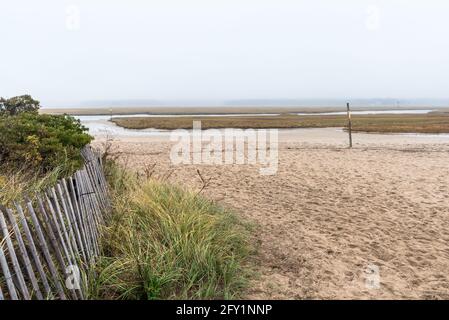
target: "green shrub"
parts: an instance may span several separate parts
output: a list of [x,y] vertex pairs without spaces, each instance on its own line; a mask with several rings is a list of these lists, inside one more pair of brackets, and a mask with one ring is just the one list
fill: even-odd
[[0,114],[11,115],[16,115],[23,112],[33,112],[37,113],[37,112],[40,107],[40,102],[34,99],[29,95],[23,95],[21,96],[14,97],[7,99],[0,97]]
[[5,164],[20,167],[30,167],[36,172],[46,173],[55,169],[55,168],[63,166],[62,174],[69,174],[80,167],[82,164],[82,159],[80,153],[80,149],[94,139],[86,133],[87,129],[83,127],[79,121],[70,116],[62,115],[40,115],[34,112],[24,112],[14,116],[4,115],[0,115],[0,164],[5,165]]

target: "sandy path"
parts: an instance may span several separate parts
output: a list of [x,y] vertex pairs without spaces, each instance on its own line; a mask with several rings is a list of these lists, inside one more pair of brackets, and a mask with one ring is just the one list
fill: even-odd
[[[280,132],[279,169],[275,176],[261,176],[256,166],[240,165],[217,166],[171,165],[168,155],[171,144],[162,138],[137,138],[123,137],[113,142],[115,150],[124,152],[120,160],[139,170],[156,162],[159,175],[174,170],[169,180],[197,188],[201,185],[195,169],[199,168],[204,176],[213,177],[211,186],[204,192],[208,196],[232,208],[256,224],[256,240],[260,246],[258,258],[258,275],[247,294],[247,298],[290,299],[315,298],[449,298],[449,192],[449,137],[422,137],[355,134],[356,148],[352,150],[344,149],[347,135],[334,129],[316,129]],[[369,264],[377,266],[380,272],[380,289],[366,287],[366,270]]]

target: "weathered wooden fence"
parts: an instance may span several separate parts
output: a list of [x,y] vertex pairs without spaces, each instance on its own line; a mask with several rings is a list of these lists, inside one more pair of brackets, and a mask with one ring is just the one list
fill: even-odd
[[14,208],[10,209],[0,205],[0,299],[86,299],[89,277],[94,277],[90,267],[99,253],[99,237],[101,229],[110,213],[110,205],[107,185],[104,174],[101,155],[87,145],[81,152],[85,162],[83,168],[75,173],[72,177],[60,180],[56,185],[41,194],[35,195],[32,199],[25,197],[22,203],[14,203]]

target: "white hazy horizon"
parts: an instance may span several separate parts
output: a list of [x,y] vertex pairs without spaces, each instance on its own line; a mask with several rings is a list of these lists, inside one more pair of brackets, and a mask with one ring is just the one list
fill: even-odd
[[7,97],[29,93],[45,106],[79,105],[86,101],[144,101],[223,101],[256,100],[355,99],[385,98],[411,100],[419,98],[449,99],[449,18],[449,2],[442,0],[341,0],[296,0],[189,0],[130,1],[120,0],[16,0],[0,2],[0,96]]

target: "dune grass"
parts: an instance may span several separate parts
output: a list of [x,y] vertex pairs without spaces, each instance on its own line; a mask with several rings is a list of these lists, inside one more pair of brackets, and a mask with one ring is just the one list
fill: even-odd
[[102,240],[104,255],[98,260],[96,281],[91,286],[91,298],[102,299],[226,299],[238,297],[245,285],[248,274],[246,265],[248,257],[252,251],[249,239],[249,226],[240,222],[237,216],[213,202],[191,191],[164,182],[148,179],[142,180],[110,162],[107,169],[113,200],[113,220],[103,232],[104,236]]
[[33,200],[34,195],[56,184],[57,180],[61,177],[65,169],[63,165],[59,166],[44,174],[40,173],[40,170],[32,170],[29,168],[19,168],[16,166],[4,164],[0,166],[0,204],[7,206],[11,205],[12,201],[22,201],[24,196],[28,196]]
[[[193,120],[201,120],[202,128],[204,129],[215,128],[219,129],[224,128],[252,128],[256,129],[261,128],[310,128],[343,127],[347,127],[347,120],[345,115],[311,115],[303,116],[287,114],[276,116],[215,117],[203,117],[199,116],[183,117],[162,117],[158,118],[144,117],[127,118],[123,117],[113,118],[113,122],[119,126],[130,129],[143,129],[147,128],[166,129],[191,129]],[[363,132],[398,133],[449,133],[449,113],[442,113],[436,113],[413,115],[414,114],[392,115],[353,115],[353,130]]]

